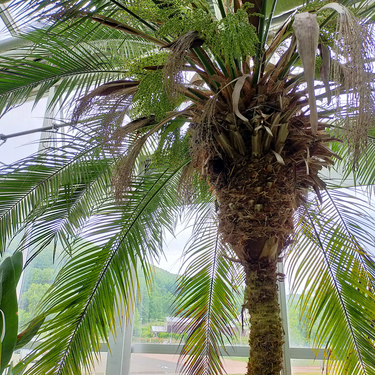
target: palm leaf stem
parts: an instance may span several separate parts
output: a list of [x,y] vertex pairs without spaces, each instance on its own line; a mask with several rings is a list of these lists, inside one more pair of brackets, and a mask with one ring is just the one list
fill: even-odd
[[111,2],[118,6],[118,7],[126,12],[149,28],[155,32],[157,31],[155,27],[154,26],[150,24],[142,18],[120,3],[116,0],[110,0],[110,2]]
[[233,79],[236,77],[232,75],[234,73],[231,69],[230,71],[232,74],[229,74],[228,70],[226,69],[225,64],[221,57],[219,56],[215,56],[215,58],[217,62],[221,69],[221,70],[225,77]]
[[[192,93],[195,97],[197,97],[202,100],[206,101],[207,99],[208,98],[204,95],[198,90],[193,90],[195,89],[188,87],[190,88],[187,88],[188,91]],[[191,94],[190,96],[186,93],[183,94],[191,98],[192,100],[192,98]],[[194,102],[196,99],[197,98],[194,98]]]
[[286,76],[290,70],[291,67],[297,62],[299,58],[299,54],[298,53],[294,53],[291,57],[290,59],[283,70],[282,71],[277,78],[279,80],[283,80]]
[[[124,23],[111,18],[106,17],[96,14],[89,14],[87,17],[91,20],[99,23],[110,28],[124,32],[130,35],[136,36],[141,38],[152,42],[162,47],[166,46],[168,42],[165,42],[150,35],[128,25]],[[86,17],[86,13],[81,13],[84,14]]]
[[222,18],[225,18],[226,17],[226,13],[224,7],[223,1],[221,0],[216,0],[216,4],[218,5]]
[[268,38],[269,32],[270,27],[272,22],[273,16],[277,5],[277,1],[279,0],[273,0],[273,1],[270,13],[269,13],[265,30],[262,36],[262,43],[263,47]]
[[[196,64],[192,59],[187,56],[186,59],[193,67],[195,70],[200,76],[205,83],[209,86],[211,90],[215,90],[215,89],[212,85],[211,80],[210,80],[206,77],[209,76],[206,72],[201,70],[201,69],[198,69]],[[195,52],[195,57],[193,58],[198,60],[199,61],[195,61],[199,64],[200,64],[202,69],[206,69],[199,59],[198,55]]]
[[349,330],[355,346],[357,355],[364,373],[365,374],[367,373],[364,365],[359,347],[357,341],[346,306],[343,300],[337,280],[333,270],[331,269],[331,265],[329,261],[323,244],[320,237],[310,213],[305,205],[305,211],[312,227],[316,238],[319,244],[319,248],[321,249],[327,268],[332,280],[342,308]]
[[[262,5],[261,11],[261,15],[259,23],[258,32],[258,37],[259,41],[257,44],[257,49],[254,64],[253,86],[257,84],[260,78],[263,63],[263,59],[262,57],[264,50],[265,39],[266,33],[265,26],[265,22],[267,7],[267,0],[262,0],[261,7]],[[277,1],[274,0],[274,4]]]
[[290,79],[286,82],[285,87],[286,88],[295,84],[299,82],[298,81],[304,78],[304,74],[303,72],[298,74],[297,75]]
[[203,100],[207,100],[207,98],[203,95],[200,94],[198,90],[194,90],[190,88],[187,88],[183,93],[183,95],[195,102],[196,102],[197,98]]
[[[216,74],[214,66],[208,56],[201,47],[197,47],[199,48],[192,48],[195,53],[198,59],[201,63],[207,72],[210,76]],[[211,82],[209,85],[211,89],[215,90],[219,89],[219,85],[218,83],[214,81],[213,84]]]

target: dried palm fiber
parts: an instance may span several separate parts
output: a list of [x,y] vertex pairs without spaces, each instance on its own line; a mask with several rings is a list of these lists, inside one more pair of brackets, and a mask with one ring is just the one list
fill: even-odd
[[113,100],[113,95],[123,95],[124,97],[128,96],[131,98],[135,93],[139,84],[139,81],[121,80],[117,80],[102,85],[93,90],[88,94],[79,99],[78,103],[79,104],[75,106],[72,117],[72,122],[78,122],[81,117],[86,115],[89,113],[94,113],[98,110],[97,106],[101,103],[105,104],[107,102],[104,100],[99,98],[108,98],[108,100]]
[[[128,124],[123,129],[122,136],[130,134],[134,135],[134,131],[145,126],[145,130],[141,134],[137,134],[129,143],[129,147],[126,153],[120,157],[117,163],[113,174],[112,183],[114,190],[116,200],[119,202],[123,201],[124,193],[128,191],[130,187],[133,175],[137,165],[136,161],[141,152],[144,148],[148,140],[151,140],[152,136],[166,124],[178,115],[188,114],[191,108],[187,108],[185,111],[179,112],[171,112],[160,122],[156,123],[154,118],[143,119],[139,119]],[[121,132],[117,132],[118,136],[121,140]],[[133,133],[129,133],[131,129]]]
[[[324,131],[326,125],[318,123],[317,136],[312,135],[309,117],[295,114],[306,104],[302,99],[300,94],[277,83],[268,83],[258,90],[263,94],[258,94],[248,85],[243,88],[244,93],[239,107],[248,122],[236,118],[230,109],[230,105],[225,106],[221,99],[216,99],[215,106],[209,105],[212,112],[207,110],[207,105],[198,106],[191,127],[191,150],[194,165],[201,175],[208,180],[216,194],[220,206],[219,213],[219,228],[225,242],[230,243],[240,260],[245,264],[252,263],[263,257],[274,259],[288,242],[293,229],[293,213],[304,200],[305,193],[310,186],[317,190],[325,186],[318,176],[321,167],[332,165],[334,154],[324,145],[332,140]],[[243,140],[244,153],[239,149],[238,136]]]
[[[103,146],[109,150],[114,156],[118,158],[113,174],[112,183],[116,199],[120,202],[123,197],[123,193],[129,190],[132,171],[136,160],[147,140],[147,136],[138,137],[133,134],[141,129],[146,127],[155,122],[154,116],[138,119],[123,126],[124,119],[132,104],[133,96],[137,92],[139,81],[119,80],[102,85],[97,88],[87,95],[81,98],[73,113],[73,123],[76,123],[83,117],[97,116],[98,113],[105,113],[101,122],[100,136]],[[127,151],[126,156],[123,156],[125,150]]]
[[[369,57],[373,57],[375,52],[372,30],[368,25],[362,23],[345,7],[337,3],[330,3],[319,10],[333,9],[338,13],[335,42],[333,48],[335,60],[333,64],[333,82],[341,84],[337,85],[336,94],[337,101],[336,106],[336,116],[342,121],[344,133],[340,137],[345,137],[347,141],[354,160],[354,164],[356,164],[361,153],[365,149],[367,142],[370,127],[373,126],[374,107],[375,103],[374,97],[371,91],[371,80],[368,76],[373,73]],[[343,85],[345,94],[341,95],[340,86]]]
[[177,190],[179,197],[184,204],[188,205],[193,204],[193,197],[195,192],[194,185],[196,185],[195,180],[196,176],[194,167],[192,162],[189,162],[182,170]]
[[148,138],[145,134],[143,136],[132,142],[128,152],[120,157],[117,162],[114,171],[112,175],[112,186],[114,191],[115,197],[117,202],[122,202],[124,198],[124,194],[131,189],[132,174],[136,166],[136,161],[139,155],[146,143]]
[[[216,143],[214,142],[216,134],[220,133],[219,127],[220,125],[216,120],[215,116],[219,114],[216,109],[217,101],[217,94],[212,97],[204,102],[198,103],[197,108],[195,112],[201,114],[197,119],[201,126],[190,126],[189,131],[191,135],[190,147],[193,155],[194,154],[202,153],[202,157],[206,158],[207,162],[213,157],[218,154],[220,155],[220,149],[216,147],[212,154],[209,146],[215,147]],[[198,171],[201,175],[205,176],[204,168],[206,167],[206,163],[201,163],[202,170]],[[193,166],[197,168],[197,165]]]
[[179,88],[183,82],[184,77],[182,72],[185,61],[186,56],[189,52],[189,50],[194,44],[198,40],[199,40],[197,31],[189,31],[181,36],[177,39],[168,45],[161,48],[169,48],[170,52],[164,66],[163,73],[164,81],[169,95],[173,95],[178,92]]
[[103,113],[103,116],[99,135],[102,143],[111,153],[115,155],[121,152],[123,137],[132,131],[132,127],[123,128],[122,126],[126,115],[132,104],[133,95],[137,92],[139,81],[117,80],[100,86],[88,94],[82,97],[79,101],[73,112],[72,119],[73,126],[77,124],[82,117],[89,118],[97,118],[98,113]]

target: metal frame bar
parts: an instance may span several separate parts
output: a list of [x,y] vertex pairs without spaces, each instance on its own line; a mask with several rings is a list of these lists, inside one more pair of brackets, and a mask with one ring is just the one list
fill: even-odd
[[[290,345],[289,334],[288,319],[287,308],[286,293],[284,280],[280,282],[278,282],[279,292],[279,297],[280,309],[282,321],[284,332],[284,342],[283,346],[284,362],[284,370],[286,375],[291,375],[291,360]],[[277,263],[277,268],[279,273],[284,275],[283,261]]]
[[39,128],[37,128],[21,132],[9,134],[8,135],[2,134],[0,134],[0,141],[6,141],[7,139],[22,136],[27,135],[38,132],[56,131],[59,129],[68,126],[72,125],[70,124],[62,124],[58,125],[54,124],[54,125],[47,126]]
[[4,4],[0,4],[0,17],[3,21],[8,30],[11,34],[13,36],[17,36],[15,35],[20,34],[20,31],[15,22],[12,16],[7,8]]

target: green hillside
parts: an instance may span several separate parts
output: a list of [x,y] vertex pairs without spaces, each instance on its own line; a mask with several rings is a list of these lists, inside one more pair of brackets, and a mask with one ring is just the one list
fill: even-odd
[[138,297],[137,309],[140,321],[143,323],[161,321],[159,322],[164,322],[165,317],[171,315],[171,305],[173,301],[173,296],[175,292],[176,282],[178,276],[162,269],[155,267],[152,289],[150,295],[147,291],[146,283],[143,275],[140,275],[140,294]]

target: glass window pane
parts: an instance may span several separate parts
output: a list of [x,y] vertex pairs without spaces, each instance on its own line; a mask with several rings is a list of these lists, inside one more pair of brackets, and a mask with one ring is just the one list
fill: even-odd
[[290,296],[286,296],[287,302],[288,327],[289,331],[289,339],[290,347],[311,347],[311,341],[308,336],[307,331],[303,324],[303,323],[300,319],[300,307],[301,306],[297,305],[298,299],[298,295],[293,298]]
[[152,375],[161,374],[177,374],[177,363],[179,356],[170,354],[158,354],[138,353],[134,353],[131,357],[131,363],[130,374],[142,374],[146,375],[148,374]]
[[303,375],[318,374],[322,374],[322,362],[321,360],[301,359],[292,359],[291,361],[292,371],[292,375]]
[[224,366],[225,370],[228,375],[242,374],[246,374],[247,370],[247,368],[248,358],[244,357],[224,357]]
[[[27,102],[23,105],[15,109],[3,116],[0,120],[0,134],[7,135],[43,127],[43,120],[45,113],[47,99],[45,98],[39,102],[37,106],[33,109],[33,102]],[[37,132],[25,136],[21,136],[10,138],[4,143],[0,140],[0,164],[9,164],[20,159],[28,156],[38,151],[39,141],[41,137],[41,132]]]
[[102,352],[100,355],[100,357],[97,364],[95,366],[90,372],[82,371],[82,375],[106,375],[106,368],[107,358],[107,354],[106,352]]
[[[5,25],[2,19],[0,17],[0,40],[3,40],[11,37],[11,34]],[[1,12],[1,8],[0,10]]]

